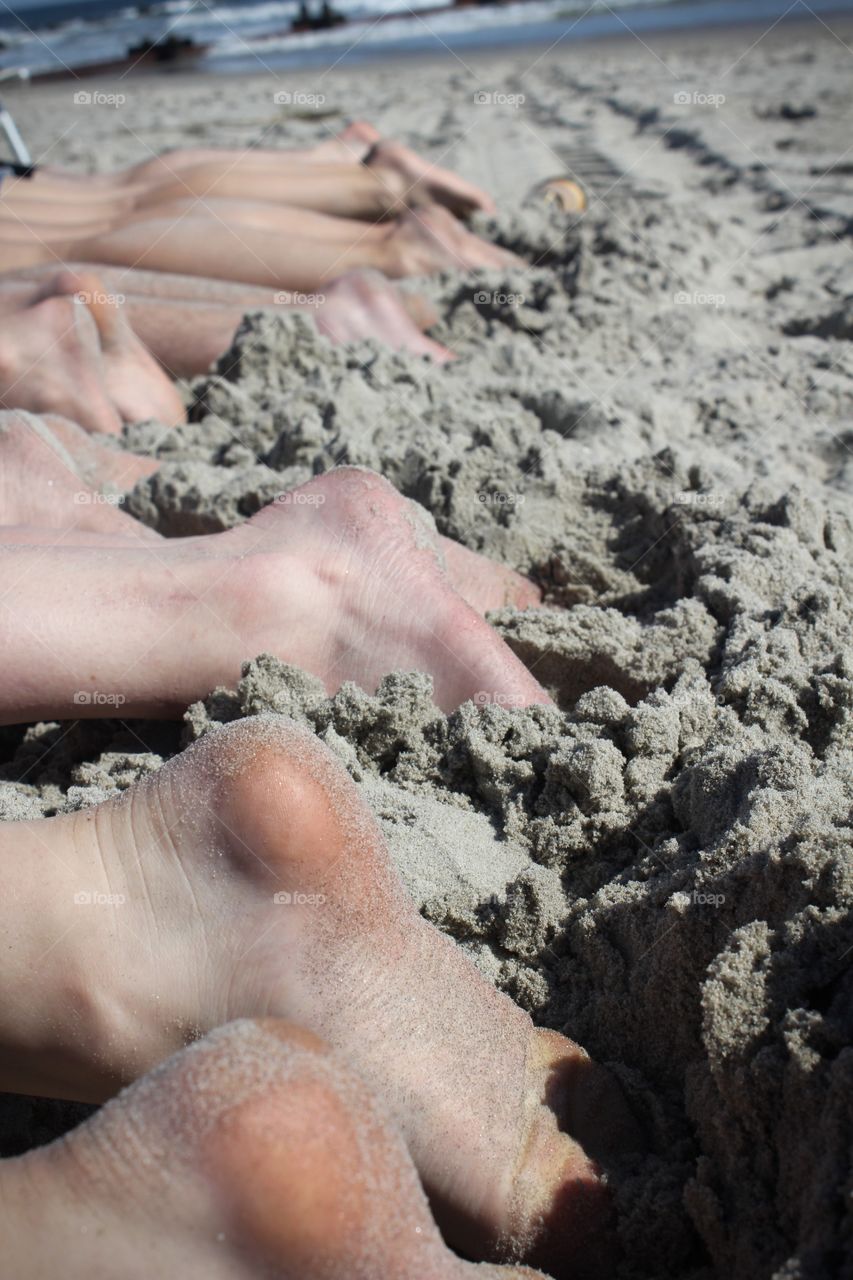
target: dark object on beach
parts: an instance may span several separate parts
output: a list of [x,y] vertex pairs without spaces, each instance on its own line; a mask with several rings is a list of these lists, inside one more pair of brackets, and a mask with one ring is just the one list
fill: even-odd
[[46,82],[71,78],[78,79],[97,75],[122,74],[144,70],[180,69],[192,64],[210,48],[210,43],[197,43],[190,38],[171,34],[159,40],[146,40],[129,47],[124,58],[77,66],[70,70],[64,66],[51,70],[33,72],[30,77],[31,81]]
[[344,24],[347,20],[345,16],[333,9],[328,0],[324,0],[317,15],[313,15],[306,0],[301,0],[299,10],[291,25],[291,31],[299,32],[329,29]]
[[128,59],[159,64],[164,63],[192,61],[200,55],[208,46],[199,45],[191,38],[170,33],[166,38],[151,42],[146,40],[127,48]]
[[817,108],[810,102],[799,102],[783,101],[783,102],[770,105],[765,105],[754,108],[755,115],[760,119],[775,119],[791,121],[797,121],[811,119],[818,114]]
[[853,296],[845,298],[837,308],[823,314],[793,318],[783,324],[783,332],[789,336],[811,336],[820,338],[853,341]]

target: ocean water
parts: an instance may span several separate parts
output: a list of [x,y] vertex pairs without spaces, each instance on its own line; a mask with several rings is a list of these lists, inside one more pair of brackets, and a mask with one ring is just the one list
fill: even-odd
[[[298,0],[158,0],[134,6],[118,0],[83,0],[76,3],[44,3],[40,0],[13,0],[12,7],[0,6],[0,70],[19,69],[26,73],[71,72],[126,57],[129,47],[173,36],[189,37],[204,49],[192,66],[199,71],[242,73],[321,67],[403,53],[425,53],[563,40],[573,41],[633,31],[639,35],[661,30],[822,15],[853,12],[853,0],[692,0],[512,0],[508,3],[457,8],[441,0],[333,0],[335,9],[347,18],[346,24],[327,30],[293,34],[289,27],[298,10]],[[321,0],[309,0],[309,7],[317,9]]]

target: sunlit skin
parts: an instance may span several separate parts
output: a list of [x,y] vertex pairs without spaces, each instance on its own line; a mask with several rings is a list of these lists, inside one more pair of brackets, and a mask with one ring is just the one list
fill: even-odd
[[[32,179],[7,177],[0,187],[0,267],[7,271],[70,260],[221,279],[270,288],[301,290],[319,289],[353,268],[372,268],[393,279],[445,271],[522,265],[515,256],[467,231],[457,217],[494,208],[489,197],[466,180],[423,159],[399,143],[377,138],[356,164],[339,158],[277,159],[275,153],[185,153],[146,164],[110,180],[85,181],[57,170],[37,171]],[[354,135],[341,146],[363,147]]]
[[[9,584],[0,601],[0,629],[10,677],[0,689],[0,717],[8,723],[56,717],[105,714],[102,703],[78,696],[90,689],[120,691],[124,714],[176,718],[218,684],[235,684],[245,659],[267,651],[318,676],[332,692],[348,679],[371,691],[392,670],[423,670],[433,677],[436,701],[447,711],[474,697],[481,703],[496,696],[515,705],[549,701],[548,695],[476,610],[513,602],[523,606],[537,602],[538,590],[523,577],[436,536],[422,511],[375,474],[356,468],[339,468],[279,498],[243,524],[217,535],[153,541],[121,511],[108,512],[103,502],[79,502],[76,493],[53,484],[37,510],[17,512],[11,503],[8,521],[54,517],[73,534],[90,531],[93,537],[30,534],[29,527],[5,530],[0,539],[0,561]],[[30,442],[23,441],[23,452],[32,461]]]
[[575,1045],[552,1032],[536,1031],[527,1015],[491,986],[456,945],[422,918],[404,890],[374,820],[346,772],[317,738],[279,715],[238,721],[211,733],[115,801],[68,816],[6,826],[3,855],[15,869],[16,898],[5,907],[0,1087],[100,1100],[147,1071],[191,1038],[238,1017],[285,1017],[320,1036],[341,1053],[386,1106],[404,1138],[446,1239],[471,1258],[539,1265],[558,1277],[608,1275],[613,1259],[610,1204],[598,1167],[634,1137],[616,1084]]
[[[617,1083],[571,1040],[542,1029],[486,981],[460,948],[421,917],[404,889],[373,817],[346,771],[317,737],[282,716],[262,716],[218,728],[113,802],[60,817],[3,827],[9,894],[0,909],[5,945],[0,966],[0,1088],[110,1103],[63,1141],[0,1165],[0,1218],[8,1267],[21,1277],[132,1280],[158,1274],[208,1280],[524,1280],[610,1277],[618,1253],[605,1171],[639,1138]],[[421,511],[373,473],[348,466],[312,480],[225,534],[166,541],[105,498],[154,474],[160,464],[93,440],[87,431],[116,435],[127,420],[183,421],[179,395],[128,322],[145,314],[144,292],[130,308],[86,267],[61,270],[7,306],[0,401],[30,412],[0,414],[0,561],[5,571],[0,623],[8,679],[0,695],[0,721],[106,714],[174,716],[217,684],[234,684],[243,658],[268,651],[317,675],[331,693],[348,679],[369,690],[394,669],[430,673],[438,705],[449,712],[468,699],[548,705],[549,697],[481,616],[492,608],[540,604],[535,584],[435,533]],[[22,267],[69,258],[209,276],[221,262],[243,287],[328,288],[331,303],[315,321],[334,342],[370,336],[442,362],[451,354],[423,334],[433,318],[418,300],[404,301],[384,279],[517,264],[516,258],[470,234],[456,219],[494,206],[477,188],[359,124],[305,154],[181,152],[90,181],[45,169],[30,183],[6,181],[0,201],[0,264]],[[165,347],[191,314],[200,336],[175,362],[192,369],[220,350],[244,301],[163,299],[152,293],[148,322]]]
[[[100,443],[72,421],[56,415],[38,415],[0,412],[0,527],[0,543],[30,542],[101,546],[135,545],[140,539],[160,539],[156,533],[128,515],[117,501],[105,500],[104,488],[111,494],[121,493],[159,469],[159,461]],[[509,604],[522,609],[541,604],[541,592],[529,579],[441,535],[433,541],[436,557],[445,570],[450,584],[480,615]]]
[[477,1266],[454,1257],[439,1234],[404,1141],[383,1104],[341,1058],[309,1032],[280,1020],[236,1021],[178,1055],[125,1092],[63,1140],[19,1158],[0,1163],[0,1216],[7,1273],[33,1280],[61,1275],[71,1280],[147,1280],[156,1274],[192,1280],[453,1280],[534,1280],[539,1273],[513,1267]]
[[[24,313],[49,298],[79,294],[81,277],[88,281],[80,297],[108,299],[108,308],[118,311],[124,332],[129,328],[171,378],[190,378],[206,372],[228,350],[246,313],[262,311],[283,316],[298,311],[336,346],[371,339],[393,350],[404,350],[442,364],[453,355],[424,332],[437,322],[437,313],[420,294],[402,290],[376,270],[352,270],[335,278],[319,292],[303,294],[190,276],[128,268],[92,268],[73,262],[58,271],[54,263],[22,269],[0,277],[0,325],[11,335],[23,321],[31,330],[30,344],[39,356],[52,352],[55,359],[43,362],[38,380],[27,376],[34,354],[26,349],[20,358],[16,341],[6,344],[4,359],[7,370],[5,407],[30,407],[34,401],[46,411],[58,408],[93,429],[114,432],[117,409],[112,404],[105,415],[98,385],[81,390],[74,382],[74,371],[87,369],[86,352],[71,343],[68,305],[42,309],[43,316],[56,312],[56,322],[36,325]],[[149,372],[144,381],[135,377],[130,385],[136,395],[130,411],[152,407],[139,396],[151,397],[158,383]],[[157,401],[145,416],[164,416],[164,406]],[[5,317],[15,317],[14,324],[5,325]]]
[[133,332],[120,305],[96,274],[65,270],[51,274],[28,299],[0,318],[0,409],[22,408],[37,413],[60,413],[92,431],[117,435],[124,422],[155,418],[169,426],[185,421],[184,407],[176,388]]

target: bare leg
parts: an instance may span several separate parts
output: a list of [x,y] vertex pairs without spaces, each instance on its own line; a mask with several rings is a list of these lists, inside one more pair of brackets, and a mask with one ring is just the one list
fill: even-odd
[[432,274],[442,271],[521,266],[520,259],[472,235],[445,210],[434,208],[408,212],[392,223],[372,225],[354,223],[355,233],[345,221],[303,211],[289,211],[302,223],[291,222],[292,237],[281,234],[287,210],[273,210],[279,229],[256,225],[269,214],[258,211],[240,224],[229,225],[215,214],[210,201],[204,213],[185,211],[176,222],[173,217],[130,222],[127,226],[85,238],[70,239],[17,231],[0,244],[0,262],[7,271],[44,262],[73,259],[114,266],[139,266],[153,270],[223,278],[267,287],[313,291],[354,267],[374,267],[392,278]]
[[[354,266],[391,267],[393,260],[388,244],[392,227],[359,227],[345,245],[335,235],[326,240],[309,235],[287,238],[280,230],[230,225],[211,216],[187,212],[176,221],[173,216],[133,222],[122,228],[79,239],[23,231],[0,243],[0,261],[6,270],[50,261],[75,259],[116,266],[129,265],[158,270],[222,278],[269,287],[312,291]],[[300,213],[309,222],[322,215]]]
[[494,206],[487,194],[451,172],[423,159],[402,144],[380,139],[374,130],[375,140],[367,156],[364,142],[354,141],[367,163],[353,164],[352,141],[339,141],[339,159],[326,150],[324,163],[317,163],[317,152],[206,150],[176,152],[85,185],[78,177],[53,170],[41,170],[28,180],[6,180],[0,200],[25,219],[49,220],[50,204],[62,206],[62,220],[81,221],[110,207],[119,215],[131,208],[187,197],[234,197],[316,210],[343,217],[375,219],[406,205],[440,204],[463,216],[480,209],[492,212]]
[[184,169],[211,162],[227,165],[237,163],[248,171],[251,167],[267,167],[271,164],[338,163],[358,164],[365,159],[371,148],[380,138],[378,131],[366,122],[355,121],[337,134],[307,148],[177,148],[130,166],[116,173],[80,174],[52,166],[42,166],[38,173],[65,180],[72,179],[81,184],[95,184],[108,187],[132,185],[140,182],[148,184],[170,179]]
[[[192,377],[206,371],[230,346],[235,332],[246,312],[274,308],[277,314],[300,308],[334,344],[371,338],[394,349],[404,349],[444,363],[451,353],[425,336],[421,330],[437,320],[424,299],[412,293],[399,293],[379,272],[353,271],[324,286],[318,305],[283,303],[280,291],[225,281],[127,268],[98,268],[98,275],[108,293],[124,299],[124,307],[133,330],[173,377]],[[57,274],[51,265],[28,267],[0,279],[0,315],[17,311],[34,299],[45,282],[51,283]],[[73,264],[67,269],[76,273],[91,271],[85,264]]]
[[148,210],[147,216],[158,216],[158,207],[187,199],[206,203],[211,198],[229,198],[280,207],[300,208],[345,218],[377,220],[391,214],[407,197],[405,181],[396,171],[356,165],[310,164],[246,168],[211,162],[184,169],[170,180],[124,187],[85,187],[76,180],[56,178],[5,179],[0,190],[0,220],[42,227],[67,227],[72,234],[78,229],[89,235],[87,228],[121,224],[131,213]]
[[404,1142],[385,1109],[344,1061],[309,1033],[279,1020],[237,1021],[174,1057],[61,1141],[0,1165],[1,1217],[7,1271],[19,1277],[65,1276],[68,1280],[146,1280],[154,1274],[194,1280],[342,1280],[521,1280],[539,1273],[500,1267],[478,1268],[453,1256],[441,1240]]
[[[192,377],[204,372],[230,348],[236,331],[247,311],[271,310],[277,315],[300,310],[317,328],[321,334],[337,345],[372,339],[393,350],[405,350],[442,364],[453,357],[448,349],[423,334],[416,319],[431,318],[418,298],[399,293],[388,279],[377,271],[353,270],[324,285],[318,304],[274,302],[275,293],[258,290],[261,300],[240,299],[232,303],[159,299],[149,296],[130,296],[125,305],[134,330],[173,377]],[[239,293],[244,286],[224,284],[223,289],[233,288]]]
[[[282,498],[239,527],[217,535],[159,542],[156,548],[113,548],[108,555],[84,548],[57,548],[49,559],[25,546],[7,546],[0,555],[10,585],[0,601],[0,629],[8,678],[0,689],[0,722],[103,713],[96,704],[81,708],[77,694],[90,688],[121,693],[125,714],[175,717],[218,684],[236,682],[243,660],[268,651],[319,676],[331,691],[348,679],[372,690],[390,670],[423,670],[433,675],[437,702],[448,710],[473,697],[485,702],[497,694],[520,705],[548,701],[546,694],[496,634],[454,590],[440,562],[440,550],[416,509],[376,475],[343,467]],[[57,636],[62,636],[62,662],[56,659]],[[52,602],[49,618],[44,611],[45,593]],[[522,597],[530,586],[518,579]]]
[[[45,545],[57,542],[56,530],[63,530],[62,546],[134,546],[141,539],[159,539],[159,535],[123,513],[101,491],[105,485],[123,491],[160,468],[157,461],[95,443],[83,429],[62,417],[0,412],[0,523],[3,543]],[[451,584],[479,614],[510,604],[518,608],[535,607],[541,603],[541,594],[535,585],[518,574],[444,537],[437,539]]]
[[372,150],[366,165],[295,163],[284,166],[277,162],[249,167],[237,161],[210,160],[182,168],[172,179],[153,185],[138,204],[156,204],[170,198],[197,197],[235,197],[316,210],[343,217],[371,219],[387,216],[400,209],[438,203],[461,217],[479,210],[494,212],[495,205],[485,193],[448,170],[430,164],[399,143],[381,141]]

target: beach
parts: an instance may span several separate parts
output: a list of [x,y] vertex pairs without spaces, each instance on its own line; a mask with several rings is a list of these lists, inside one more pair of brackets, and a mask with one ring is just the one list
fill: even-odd
[[[3,729],[0,818],[33,818],[82,809],[125,789],[221,722],[273,711],[305,724],[340,758],[376,813],[401,875],[424,916],[450,935],[535,1021],[575,1038],[617,1074],[648,1136],[650,1151],[614,1179],[625,1280],[786,1280],[851,1276],[853,1091],[853,875],[850,858],[853,745],[853,399],[853,149],[850,145],[853,21],[813,19],[781,24],[461,54],[254,77],[173,75],[9,88],[4,94],[38,162],[105,171],[175,146],[292,146],[318,140],[358,116],[491,191],[500,212],[476,218],[478,230],[536,264],[524,270],[416,282],[439,309],[436,337],[459,356],[445,368],[374,346],[332,347],[303,315],[249,315],[216,369],[186,387],[191,421],[178,429],[150,423],[125,428],[124,447],[154,453],[164,465],[129,495],[129,511],[169,537],[228,529],[312,476],[341,463],[374,468],[424,508],[440,532],[541,582],[549,608],[491,614],[491,622],[557,702],[556,708],[467,703],[447,717],[436,709],[425,674],[395,673],[372,696],[349,684],[331,698],[316,679],[267,655],[249,655],[241,684],[190,707],[182,725],[106,720]],[[77,1122],[84,1108],[10,1097],[0,1108],[3,1154],[21,1151]],[[537,183],[564,172],[584,183],[590,204],[577,219],[526,196]]]

